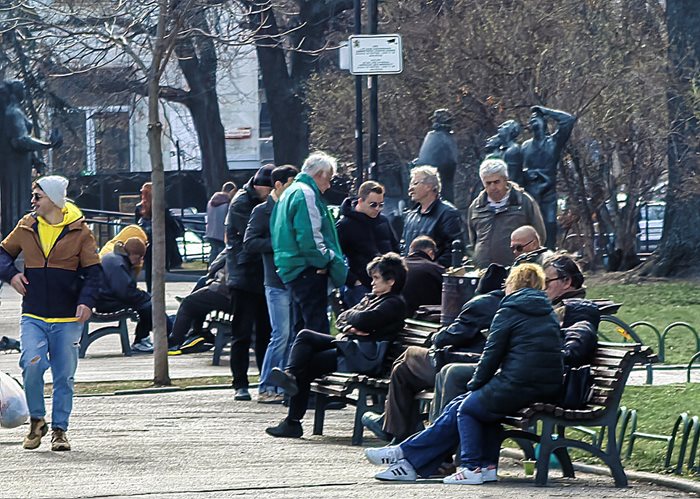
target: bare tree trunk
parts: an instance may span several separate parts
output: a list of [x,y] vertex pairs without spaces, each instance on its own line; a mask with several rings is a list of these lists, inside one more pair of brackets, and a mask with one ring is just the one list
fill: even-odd
[[[215,43],[210,37],[195,34],[179,39],[175,47],[179,66],[189,87],[184,103],[190,111],[197,136],[201,154],[203,178],[208,194],[218,191],[228,176],[228,165],[226,156],[225,133],[220,114],[217,91],[217,73],[218,61]],[[188,14],[190,24],[204,33],[210,32],[204,7],[197,5]]]
[[154,385],[171,385],[171,380],[169,376],[167,334],[165,314],[165,267],[166,255],[165,232],[165,190],[162,139],[163,126],[160,120],[159,105],[159,94],[160,80],[166,52],[164,39],[168,0],[159,0],[159,15],[153,56],[148,79],[148,110],[149,120],[148,131],[149,153],[152,170],[151,178],[152,182],[152,287],[153,324],[154,346]]
[[691,100],[691,80],[697,77],[700,60],[700,4],[695,0],[668,0],[666,17],[669,36],[669,58],[671,70],[671,78],[668,95],[670,130],[668,144],[668,184],[663,234],[659,252],[643,267],[643,273],[658,276],[690,275],[700,273],[700,173],[700,109],[694,109]]

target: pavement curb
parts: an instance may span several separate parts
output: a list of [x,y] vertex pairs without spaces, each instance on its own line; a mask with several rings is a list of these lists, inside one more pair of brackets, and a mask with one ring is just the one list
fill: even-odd
[[[653,473],[629,470],[625,470],[627,477],[632,480],[650,482],[656,485],[672,488],[693,494],[700,495],[700,482],[696,482],[684,479]],[[575,462],[573,464],[574,470],[592,474],[610,476],[609,468]],[[515,459],[522,459],[523,455],[521,451],[511,448],[501,449],[501,455],[507,457]]]
[[[121,390],[117,390],[113,392],[98,393],[92,394],[84,394],[74,395],[78,398],[114,396],[133,395],[150,394],[157,394],[187,391],[196,391],[213,390],[232,389],[231,384],[213,384],[211,385],[195,385],[183,387],[171,386],[133,389]],[[256,384],[251,384],[249,388],[254,389],[259,386]]]

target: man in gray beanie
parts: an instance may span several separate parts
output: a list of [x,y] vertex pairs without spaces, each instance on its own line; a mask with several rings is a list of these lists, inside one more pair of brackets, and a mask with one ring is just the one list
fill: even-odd
[[[89,319],[98,296],[102,275],[101,265],[94,238],[80,210],[72,203],[66,200],[67,179],[59,176],[46,176],[35,181],[32,187],[31,202],[34,211],[21,219],[15,228],[0,244],[0,279],[8,282],[23,297],[20,327],[21,352],[20,363],[23,375],[24,387],[31,418],[30,430],[23,442],[24,449],[37,449],[49,428],[45,420],[44,387],[44,372],[51,367],[53,381],[52,428],[51,447],[52,451],[67,451],[72,448],[65,435],[72,408],[74,375],[76,370],[83,323]],[[22,251],[25,261],[24,272],[20,272],[13,262]]]

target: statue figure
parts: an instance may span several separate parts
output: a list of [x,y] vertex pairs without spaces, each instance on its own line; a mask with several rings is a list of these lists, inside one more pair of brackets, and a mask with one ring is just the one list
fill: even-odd
[[485,151],[488,156],[498,158],[504,160],[508,166],[508,172],[509,180],[523,186],[522,171],[522,164],[523,160],[522,156],[521,147],[515,140],[520,134],[522,129],[521,125],[515,120],[507,120],[500,124],[497,130],[497,134],[487,139],[485,146]]
[[458,160],[458,150],[451,127],[452,121],[452,116],[448,109],[436,109],[431,117],[433,121],[431,129],[425,136],[419,152],[418,158],[413,161],[414,166],[427,165],[437,167],[442,183],[441,195],[443,199],[454,202],[454,177]]
[[25,97],[24,85],[18,81],[5,81],[0,87],[0,185],[0,205],[1,229],[3,236],[7,235],[18,221],[30,207],[30,200],[27,193],[31,191],[32,168],[41,169],[44,165],[37,152],[60,146],[62,142],[62,136],[58,130],[52,130],[48,141],[43,141],[31,136],[32,125],[21,107]]
[[[576,119],[573,115],[562,111],[550,109],[542,106],[533,106],[531,116],[527,124],[533,136],[521,145],[523,160],[523,187],[538,203],[544,220],[546,231],[545,246],[553,250],[556,243],[557,223],[556,218],[557,210],[556,179],[558,164],[564,147],[572,132]],[[557,130],[551,134],[547,133],[547,118],[557,121]]]

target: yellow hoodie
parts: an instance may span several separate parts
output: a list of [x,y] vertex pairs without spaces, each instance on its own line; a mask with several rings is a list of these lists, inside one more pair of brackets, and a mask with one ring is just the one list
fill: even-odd
[[79,208],[72,203],[67,202],[62,210],[64,217],[62,221],[54,225],[50,224],[41,216],[37,216],[38,226],[38,233],[42,248],[45,257],[47,257],[65,226],[83,217],[83,215]]

